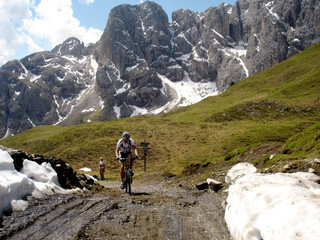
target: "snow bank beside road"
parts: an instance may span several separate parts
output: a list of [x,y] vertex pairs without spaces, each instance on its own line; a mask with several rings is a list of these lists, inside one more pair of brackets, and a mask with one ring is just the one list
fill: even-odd
[[31,193],[35,190],[35,186],[34,182],[25,175],[20,173],[15,170],[12,159],[8,153],[4,151],[0,150],[0,217],[2,216],[2,212],[10,207],[11,201],[20,199]]
[[226,177],[226,181],[232,184],[229,188],[229,192],[225,214],[225,219],[229,230],[234,240],[275,240],[273,239],[292,240],[313,240],[320,239],[320,185],[315,182],[320,182],[320,177],[311,173],[295,173],[289,174],[285,173],[269,174],[261,174],[257,173],[252,165],[247,163],[241,163],[234,166],[228,173]]
[[58,182],[57,174],[52,168],[50,164],[46,163],[39,165],[36,163],[28,160],[24,160],[23,165],[23,170],[20,172],[16,171],[13,164],[13,160],[7,152],[0,149],[0,218],[2,215],[3,211],[11,208],[24,210],[28,204],[26,202],[21,200],[22,199],[29,195],[40,197],[44,194],[67,193],[74,190],[65,190],[61,188]]

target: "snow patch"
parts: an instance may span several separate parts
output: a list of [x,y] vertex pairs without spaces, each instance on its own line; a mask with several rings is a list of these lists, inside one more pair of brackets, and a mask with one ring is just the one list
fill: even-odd
[[181,55],[181,56],[176,58],[177,60],[181,60],[185,65],[190,66],[191,64],[190,57],[190,53],[188,54]]
[[221,38],[224,39],[224,37],[214,29],[211,29],[213,32]]
[[98,66],[98,64],[94,58],[93,55],[91,55],[88,62],[88,66],[90,70],[89,69],[90,74],[95,76],[97,72]]
[[172,66],[166,67],[169,69],[181,69],[181,66],[177,64]]
[[95,108],[92,107],[92,108],[82,110],[82,113],[91,112],[95,111]]
[[130,107],[133,111],[133,112],[130,117],[142,115],[148,114],[148,110],[145,108],[143,108],[131,105],[128,105],[128,107]]
[[22,211],[27,207],[27,203],[28,202],[21,200],[30,195],[37,197],[43,196],[45,194],[51,195],[55,193],[70,193],[80,190],[68,190],[62,189],[58,182],[58,178],[56,173],[48,162],[40,165],[32,161],[24,160],[21,172],[16,171],[13,164],[13,160],[7,152],[0,149],[0,216],[2,216],[3,211],[10,209],[18,210]]
[[247,78],[249,75],[249,71],[241,57],[244,56],[246,56],[247,52],[246,45],[247,44],[242,41],[240,41],[236,43],[230,43],[228,44],[233,46],[233,48],[229,47],[225,47],[227,48],[220,50],[222,51],[228,56],[232,57],[239,61],[239,63],[243,68]]
[[256,173],[255,167],[248,163],[240,163],[231,168],[227,175],[226,181],[231,182],[229,189],[225,214],[225,219],[229,230],[234,240],[247,239],[288,239],[292,240],[305,239],[320,239],[320,185],[315,182],[320,181],[320,177],[311,173],[286,173],[266,174]]
[[183,38],[189,45],[193,46],[191,42],[187,40],[187,39],[184,33],[183,32],[181,33],[176,37],[179,38]]
[[[53,125],[58,125],[66,119],[73,114],[73,110],[80,105],[84,108],[83,113],[95,111],[96,109],[104,107],[104,103],[100,96],[95,92],[96,76],[97,71],[98,67],[98,64],[91,54],[91,57],[86,57],[79,59],[72,57],[64,57],[70,61],[78,61],[79,64],[84,67],[89,71],[90,78],[86,79],[84,83],[86,87],[74,98],[61,99],[57,95],[53,95],[56,106],[56,112],[58,116],[58,121]],[[79,81],[81,81],[84,73],[76,72],[73,71],[72,74],[79,77],[77,77],[77,83],[83,83]],[[70,70],[71,72],[71,65],[69,65]]]
[[258,43],[256,47],[256,49],[259,53],[260,51],[260,46],[259,48],[260,42],[260,40],[256,34],[254,34],[254,37],[257,39]]
[[36,126],[30,118],[31,117],[27,116],[28,118],[29,123],[30,122],[33,127],[37,127]]
[[[162,80],[162,89],[154,88],[153,89],[159,91],[164,95],[171,95],[175,99],[160,107],[156,107],[152,109],[143,108],[132,105],[126,106],[133,111],[131,115],[132,116],[142,115],[147,114],[158,114],[162,112],[167,112],[177,107],[186,106],[196,103],[202,100],[207,97],[217,95],[220,93],[217,90],[215,82],[193,82],[185,71],[185,76],[183,80],[178,82],[173,82],[166,77],[158,73],[158,77]],[[113,109],[117,118],[121,118],[121,106],[114,105]]]
[[160,74],[157,75],[163,81],[163,87],[160,91],[165,95],[170,91],[174,92],[175,98],[174,100],[168,103],[164,106],[151,111],[152,114],[156,114],[162,112],[166,112],[176,107],[186,106],[192,104],[196,103],[200,101],[209,96],[219,95],[218,93],[215,82],[193,82],[185,71],[185,76],[183,80],[178,82],[172,82],[166,77]]
[[116,117],[119,118],[121,117],[121,107],[115,106],[113,107],[115,114],[116,112]]
[[242,42],[244,41],[240,41],[236,43],[228,43],[233,46],[233,48],[227,47],[226,50],[227,52],[231,53],[236,56],[238,57],[239,55],[239,57],[244,56],[246,56],[247,51],[246,47],[246,43]]
[[125,68],[127,69],[125,70],[129,72],[139,67],[139,63],[136,64],[136,65],[129,67]]
[[30,82],[35,82],[42,77],[40,76],[42,75],[36,75],[31,72],[27,69],[26,68],[22,63],[23,62],[19,61],[21,67],[23,68],[24,72],[23,74],[22,71],[19,77],[18,77],[20,80],[25,79],[30,79]]
[[78,170],[86,172],[90,172],[93,171],[89,168],[85,167]]
[[248,76],[249,78],[249,72],[245,64],[241,58],[239,57],[237,58],[236,58],[240,63],[240,64],[243,68],[245,72],[247,78]]
[[281,20],[280,19],[277,13],[273,12],[274,6],[273,8],[274,4],[274,1],[271,1],[266,4],[265,5],[265,6],[271,15],[274,16],[277,20]]

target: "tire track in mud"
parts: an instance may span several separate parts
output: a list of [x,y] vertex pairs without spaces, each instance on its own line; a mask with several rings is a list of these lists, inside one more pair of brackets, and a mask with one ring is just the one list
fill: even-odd
[[4,218],[4,227],[0,231],[0,239],[37,239],[95,239],[173,239],[212,239],[216,240],[231,239],[224,221],[224,211],[221,205],[223,199],[220,195],[206,190],[202,191],[179,188],[164,182],[155,184],[133,184],[133,195],[124,194],[119,188],[119,182],[113,181],[104,181],[100,183],[106,187],[102,193],[85,196],[74,194],[60,195],[56,194],[42,199],[31,199],[28,208],[23,212],[15,212]]
[[[133,195],[122,194],[118,197],[117,202],[119,208],[103,213],[98,220],[87,225],[81,230],[76,239],[156,239],[182,239],[186,240],[190,239],[213,239],[217,240],[230,239],[230,236],[224,221],[224,210],[221,205],[223,197],[209,191],[189,190],[164,186],[166,184],[161,184],[137,185],[133,185]],[[118,188],[118,183],[114,185]]]
[[[95,195],[88,197],[74,196],[66,202],[62,202],[58,204],[53,208],[36,216],[34,213],[27,225],[25,226],[22,219],[18,217],[15,220],[17,221],[16,225],[20,222],[22,225],[16,229],[8,226],[6,239],[35,239],[33,240],[42,239],[74,239],[82,228],[88,223],[99,217],[102,213],[117,207],[118,206],[111,201],[105,201],[108,199],[106,196]],[[37,206],[33,206],[32,209],[36,211]],[[50,197],[54,198],[57,196],[53,195]],[[49,200],[46,204],[51,204]],[[66,196],[60,196],[63,198]],[[38,207],[41,208],[40,204]]]

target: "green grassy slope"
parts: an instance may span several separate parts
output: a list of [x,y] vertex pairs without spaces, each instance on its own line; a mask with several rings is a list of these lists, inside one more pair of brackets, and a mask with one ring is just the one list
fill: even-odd
[[[118,177],[118,164],[114,159],[115,146],[123,131],[129,131],[137,146],[145,140],[150,143],[152,150],[147,157],[147,171],[168,171],[176,174],[181,172],[187,165],[197,163],[218,162],[220,167],[224,165],[226,156],[251,146],[269,142],[274,142],[285,144],[283,148],[287,155],[279,156],[276,161],[286,158],[289,153],[297,158],[308,157],[319,157],[319,133],[318,129],[320,117],[320,44],[316,44],[305,51],[261,73],[246,79],[234,85],[218,96],[208,98],[197,104],[175,110],[160,117],[154,116],[142,116],[106,122],[95,122],[67,127],[47,126],[38,127],[4,140],[0,141],[1,145],[23,150],[29,153],[40,153],[47,156],[57,156],[70,163],[73,168],[77,170],[82,167],[89,167],[97,174],[97,165],[99,156],[105,156],[107,163],[107,177]],[[136,172],[143,171],[143,160],[137,160],[135,166]],[[304,149],[309,139],[313,139],[314,143]],[[139,148],[139,155],[143,156],[143,151]]]

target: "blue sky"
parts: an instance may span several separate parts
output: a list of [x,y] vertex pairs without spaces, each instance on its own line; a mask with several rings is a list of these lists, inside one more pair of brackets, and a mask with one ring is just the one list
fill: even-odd
[[[143,2],[143,0],[9,0],[0,0],[0,66],[10,60],[19,59],[29,54],[40,51],[47,50],[52,50],[56,45],[61,43],[69,37],[74,36],[78,38],[86,44],[98,41],[107,23],[108,17],[110,10],[116,6],[123,4],[135,5]],[[172,12],[181,8],[190,10],[203,12],[211,6],[215,7],[222,3],[227,3],[234,5],[237,0],[153,0],[157,3],[167,12],[170,22]]]
[[[74,13],[75,17],[82,20],[81,23],[85,26],[89,26],[97,28],[103,30],[106,25],[108,18],[109,13],[112,8],[121,4],[130,4],[132,5],[139,4],[140,0],[95,0],[93,4],[86,5],[77,0],[73,1],[74,9]],[[152,0],[159,4],[166,12],[171,22],[171,15],[173,11],[183,8],[185,9],[189,9],[193,11],[198,11],[202,12],[212,6],[216,7],[217,6],[222,3],[227,3],[233,5],[235,4],[236,0],[226,0],[222,1],[212,0]],[[95,15],[95,18],[87,17]]]

